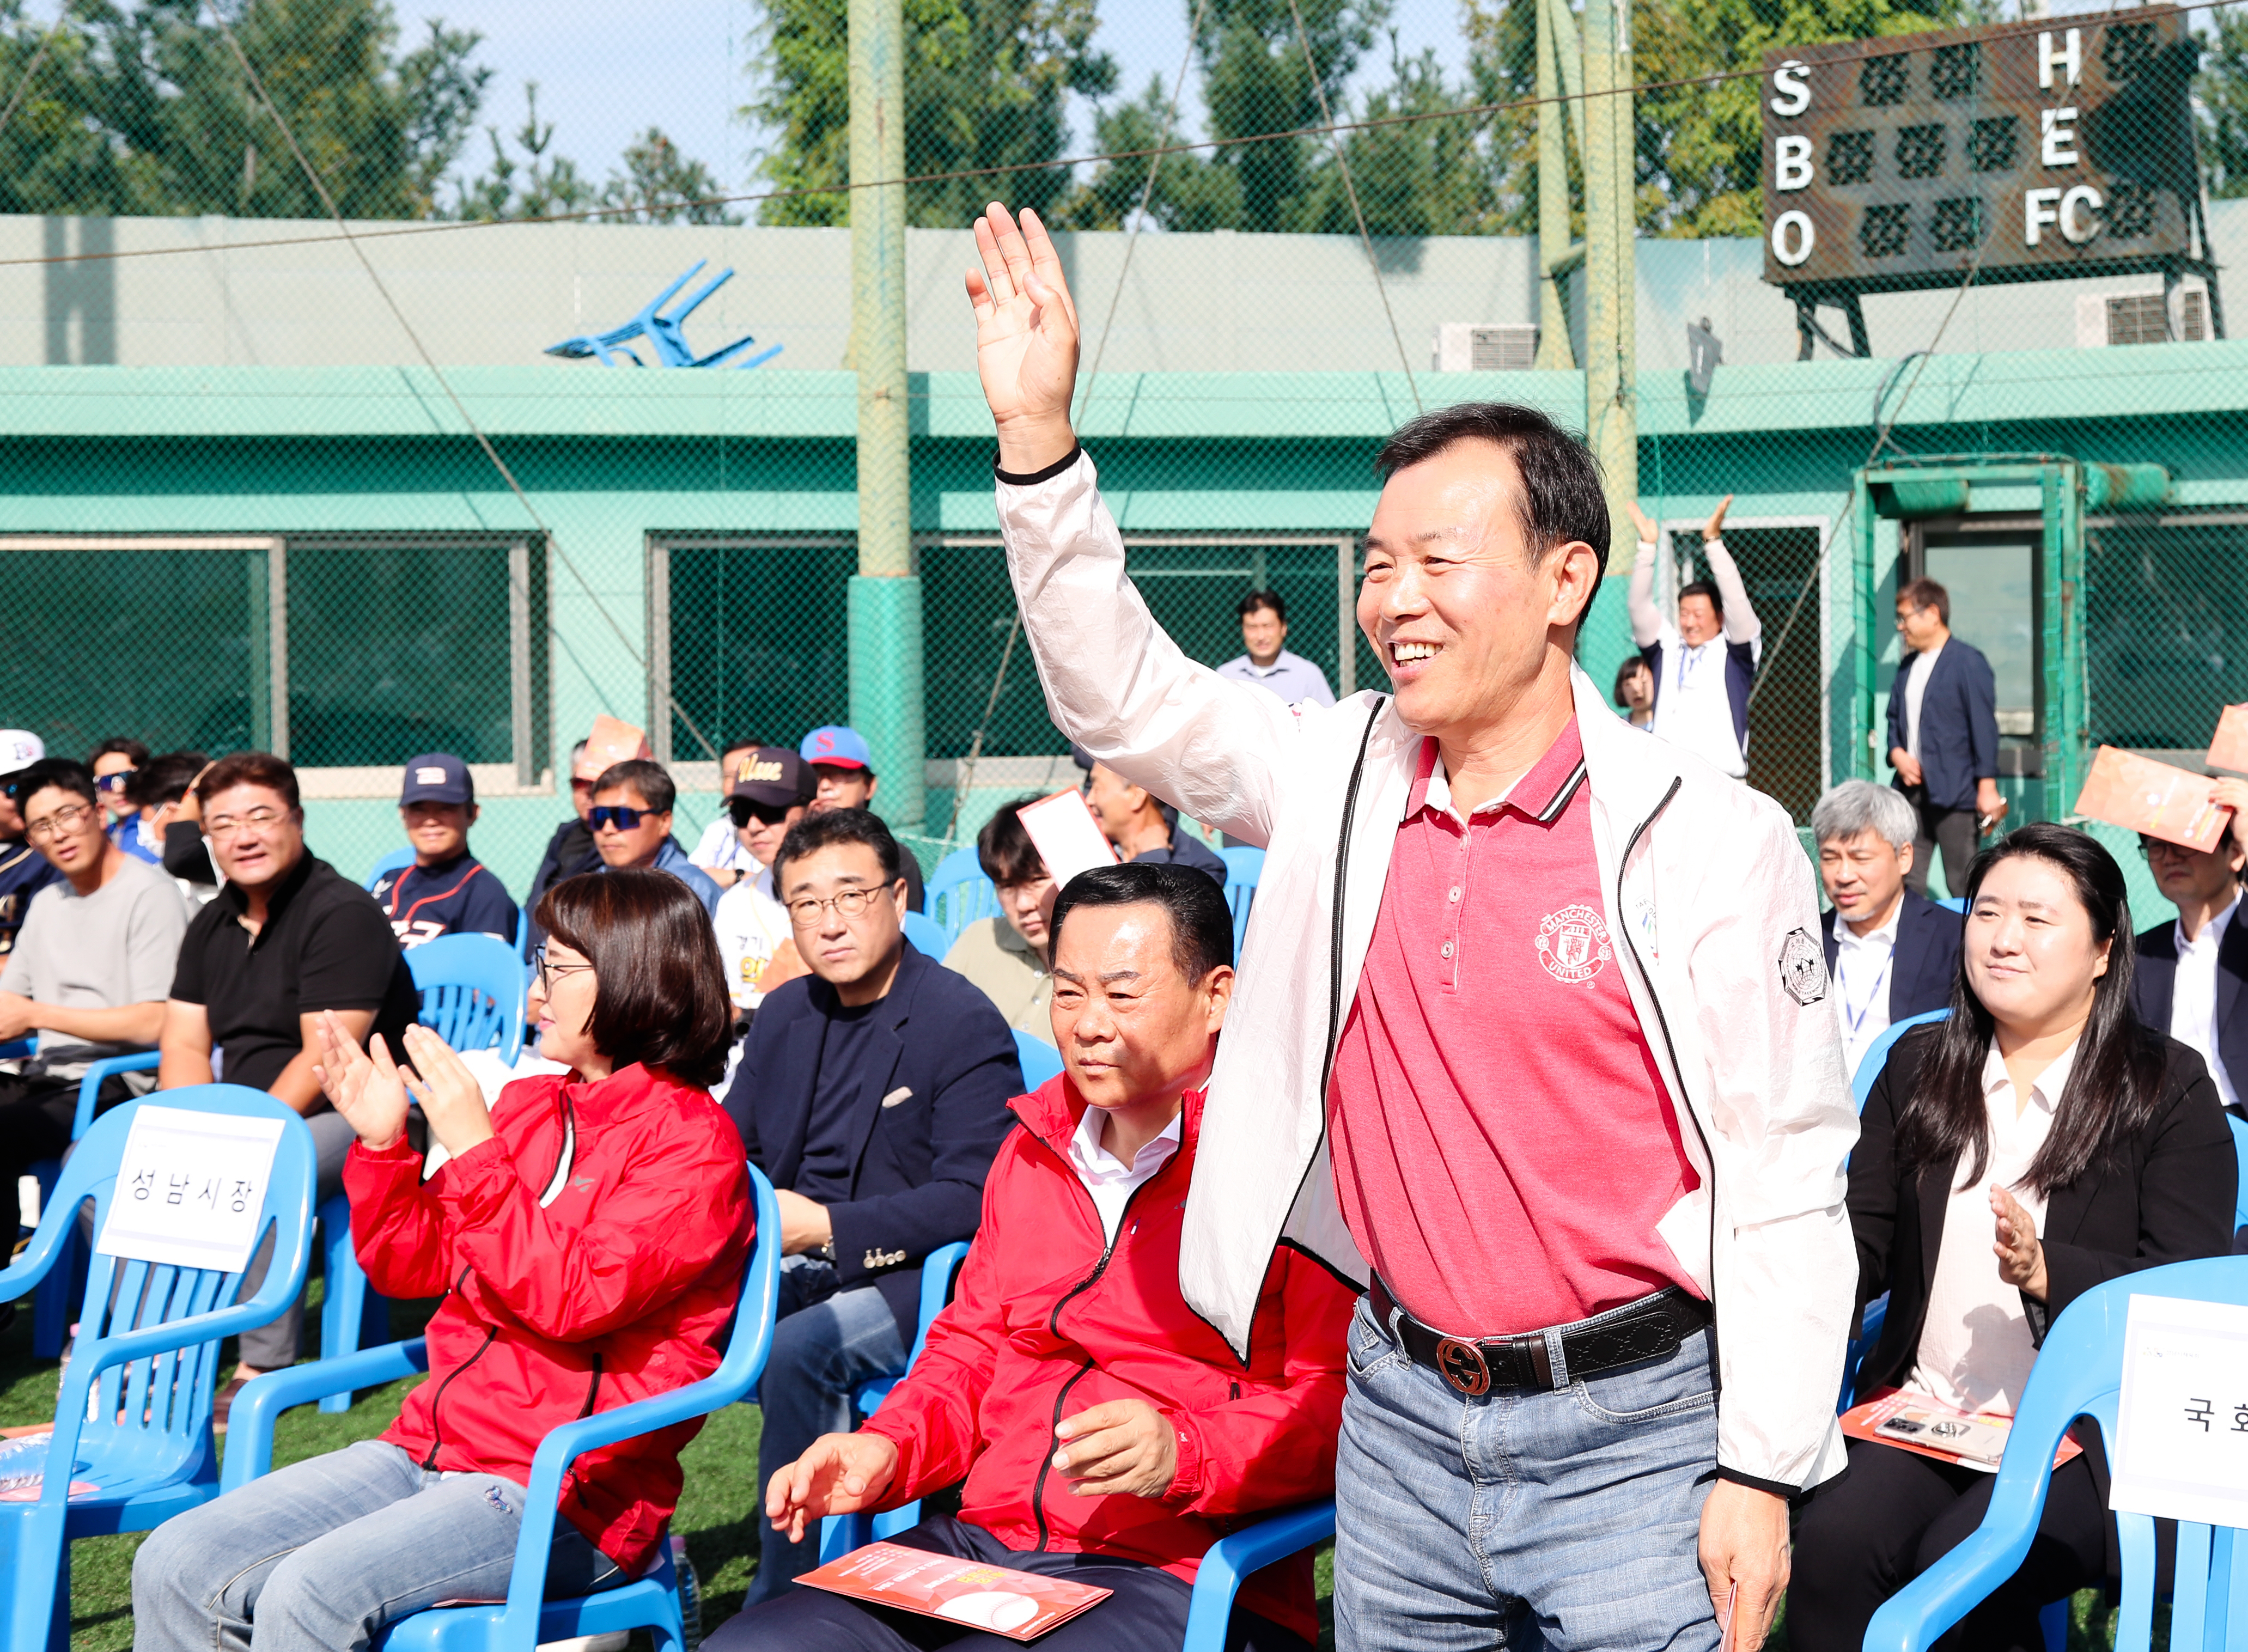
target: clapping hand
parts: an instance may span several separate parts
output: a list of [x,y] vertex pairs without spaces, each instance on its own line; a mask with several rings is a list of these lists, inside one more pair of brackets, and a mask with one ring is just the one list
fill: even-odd
[[1659,543],[1659,526],[1644,511],[1635,499],[1626,502],[1635,529],[1639,543],[1654,546]]
[[1019,228],[1004,206],[994,202],[975,221],[974,231],[982,266],[966,272],[965,282],[976,319],[978,370],[997,431],[1002,468],[1017,472],[1033,472],[1066,458],[1076,443],[1069,420],[1081,335],[1059,255],[1036,212],[1025,209]]
[[456,1159],[493,1135],[489,1110],[480,1084],[461,1059],[434,1032],[417,1024],[406,1029],[403,1041],[415,1071],[405,1075],[405,1083],[422,1109],[432,1135]]
[[2044,1302],[2047,1297],[2048,1279],[2043,1250],[2030,1214],[2005,1188],[1993,1184],[1990,1189],[1990,1203],[1995,1217],[1995,1251],[2001,1278],[2033,1301]]
[[370,1049],[363,1050],[332,1011],[323,1011],[318,1025],[323,1057],[313,1071],[326,1098],[370,1150],[383,1151],[395,1144],[402,1134],[408,1113],[408,1097],[401,1076],[380,1034],[372,1038]]

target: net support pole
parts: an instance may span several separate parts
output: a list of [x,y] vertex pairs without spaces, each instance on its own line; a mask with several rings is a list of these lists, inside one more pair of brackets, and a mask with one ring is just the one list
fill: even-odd
[[[906,306],[906,190],[902,182],[855,189],[851,195],[853,364],[857,378],[858,572],[848,595],[849,703],[852,723],[867,740],[881,786],[875,809],[895,828],[919,833],[925,817],[922,602],[912,549]],[[901,0],[849,0],[850,168],[853,180],[901,179],[906,172],[903,87],[904,48]]]
[[1560,55],[1565,44],[1558,38],[1552,10],[1557,0],[1540,0],[1536,8],[1536,77],[1539,183],[1539,332],[1535,367],[1542,370],[1570,370],[1574,365],[1563,276],[1552,272],[1554,263],[1573,243],[1565,131],[1569,114],[1561,101]]
[[1637,545],[1628,506],[1637,495],[1635,378],[1635,138],[1628,24],[1630,0],[1587,0],[1581,25],[1585,103],[1583,161],[1586,196],[1586,359],[1587,435],[1603,472],[1611,521],[1607,579],[1588,613],[1580,636],[1579,658],[1596,681],[1605,685],[1631,646],[1624,586]]

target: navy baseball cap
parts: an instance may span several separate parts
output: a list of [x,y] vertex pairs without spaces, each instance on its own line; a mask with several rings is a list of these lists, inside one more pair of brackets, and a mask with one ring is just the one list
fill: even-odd
[[810,771],[798,754],[784,748],[759,746],[746,754],[737,765],[729,795],[774,807],[790,807],[810,801],[815,789]]
[[474,802],[473,782],[464,761],[450,753],[434,753],[415,757],[405,765],[404,784],[400,800],[401,806],[426,802],[467,805]]
[[824,725],[805,734],[798,749],[803,762],[872,770],[870,751],[863,737],[852,728],[840,725]]

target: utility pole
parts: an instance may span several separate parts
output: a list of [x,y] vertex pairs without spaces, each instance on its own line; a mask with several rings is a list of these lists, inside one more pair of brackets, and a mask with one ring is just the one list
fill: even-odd
[[[1613,579],[1629,575],[1637,544],[1628,507],[1637,496],[1635,382],[1635,123],[1629,28],[1631,0],[1586,0],[1583,24],[1584,139],[1582,154],[1586,194],[1586,358],[1587,438],[1602,470],[1612,520],[1608,573]],[[1613,670],[1631,646],[1621,588],[1595,604],[1580,642],[1580,656],[1598,678]]]
[[1583,247],[1573,244],[1565,130],[1572,113],[1576,118],[1580,157],[1584,147],[1583,103],[1561,103],[1563,63],[1575,64],[1580,54],[1573,17],[1564,24],[1554,13],[1566,0],[1536,0],[1536,93],[1538,99],[1539,171],[1539,333],[1535,365],[1539,370],[1571,370],[1574,366],[1565,284],[1583,257]]
[[[867,740],[881,783],[881,814],[897,829],[919,833],[925,819],[922,598],[912,551],[906,320],[906,192],[902,182],[887,182],[851,192],[853,364],[857,376],[858,572],[848,589],[849,703],[852,723]],[[901,0],[849,0],[850,174],[853,185],[903,178],[905,170],[903,76],[904,51]]]

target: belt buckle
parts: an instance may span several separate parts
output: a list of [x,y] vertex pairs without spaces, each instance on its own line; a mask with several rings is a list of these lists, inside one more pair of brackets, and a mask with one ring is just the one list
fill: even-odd
[[1439,1340],[1436,1352],[1436,1368],[1445,1381],[1458,1392],[1471,1398],[1488,1393],[1492,1384],[1490,1369],[1482,1352],[1475,1344],[1446,1335]]

